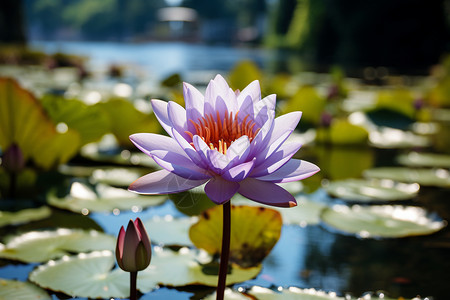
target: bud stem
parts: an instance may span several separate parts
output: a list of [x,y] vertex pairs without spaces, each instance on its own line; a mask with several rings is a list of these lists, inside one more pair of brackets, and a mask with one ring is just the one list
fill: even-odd
[[136,289],[137,283],[137,271],[135,272],[130,272],[130,300],[136,300],[137,298],[137,287]]
[[230,245],[231,220],[231,205],[230,200],[222,205],[223,209],[223,224],[222,243],[222,247],[220,259],[218,284],[217,288],[216,297],[217,300],[224,300],[224,293],[226,285],[226,280],[228,268]]

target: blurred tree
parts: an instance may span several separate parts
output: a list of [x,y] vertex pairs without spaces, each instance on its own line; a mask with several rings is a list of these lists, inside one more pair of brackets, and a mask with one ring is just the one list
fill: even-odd
[[0,43],[4,43],[25,44],[26,38],[24,29],[24,25],[23,4],[21,0],[2,0],[0,3]]
[[352,67],[357,67],[370,65],[391,67],[409,71],[425,68],[434,63],[438,62],[442,53],[450,49],[449,27],[445,5],[449,6],[449,0],[422,1],[418,0],[386,0],[370,1],[348,0],[279,0],[278,6],[272,19],[271,32],[277,36],[269,41],[306,54],[309,61],[321,64],[333,64],[337,63]]

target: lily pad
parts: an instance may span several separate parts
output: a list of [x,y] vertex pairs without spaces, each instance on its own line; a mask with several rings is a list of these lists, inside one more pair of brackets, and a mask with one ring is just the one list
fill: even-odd
[[280,212],[282,216],[282,220],[284,225],[299,225],[302,227],[309,225],[315,225],[320,223],[320,214],[322,210],[326,205],[318,202],[311,201],[306,197],[301,195],[296,197],[298,205],[296,207],[288,208],[282,208],[274,207],[262,204],[246,199],[242,197],[232,200],[233,204],[238,205],[260,206],[270,208],[276,210]]
[[51,259],[58,258],[71,253],[99,250],[109,250],[115,248],[116,241],[115,237],[93,230],[89,231],[70,229],[60,229],[53,231],[34,231],[10,238],[6,244],[0,244],[0,258],[4,258],[8,259],[17,260],[24,262],[43,262]]
[[109,168],[105,169],[98,169],[94,170],[91,176],[91,182],[98,183],[102,183],[110,185],[118,186],[123,187],[128,187],[132,182],[136,180],[140,177],[148,173],[144,170],[140,169],[124,168]]
[[7,149],[12,143],[16,143],[22,151],[25,159],[31,158],[38,166],[48,169],[58,164],[66,162],[75,155],[80,145],[80,138],[78,133],[70,129],[58,130],[56,124],[51,121],[47,116],[40,102],[28,91],[19,86],[17,82],[11,79],[0,78],[0,148]]
[[[252,298],[250,298],[239,292],[229,288],[226,288],[224,294],[224,298],[228,300],[248,300]],[[202,299],[205,300],[213,300],[217,299],[217,293],[215,292]]]
[[400,148],[423,147],[429,146],[431,142],[430,138],[428,137],[415,134],[409,131],[404,131],[400,129],[391,128],[387,127],[382,127],[376,130],[372,130],[369,135],[369,141],[372,146],[385,149]]
[[293,300],[342,300],[347,299],[342,297],[337,297],[335,292],[334,294],[333,292],[329,293],[313,289],[302,289],[294,287],[290,287],[286,289],[280,289],[276,291],[262,287],[256,286],[253,287],[246,293],[260,300],[274,300],[272,299]]
[[184,218],[180,218],[174,219],[172,216],[168,215],[162,218],[158,216],[144,222],[144,226],[146,227],[148,235],[149,235],[153,243],[161,244],[165,246],[169,245],[186,246],[194,246],[189,238],[189,228],[199,219],[196,217]]
[[44,219],[51,215],[51,209],[46,206],[41,206],[43,207],[35,208],[23,209],[17,212],[0,211],[0,227],[11,225],[16,225],[33,221]]
[[[113,251],[95,251],[91,253],[81,253],[76,256],[66,256],[56,261],[50,261],[34,270],[30,275],[30,280],[42,287],[67,294],[76,297],[101,298],[126,298],[129,294],[129,274],[118,268],[113,269],[115,264],[115,256]],[[205,253],[183,248],[176,252],[158,247],[154,247],[151,265],[146,269],[138,273],[137,287],[142,293],[146,293],[158,287],[158,284],[169,286],[201,285],[216,286],[217,282],[217,275],[204,274],[202,262],[210,261],[211,257]],[[261,266],[248,269],[241,269],[233,267],[227,277],[227,285],[245,281],[255,277],[261,271]]]
[[121,188],[117,188],[102,184],[91,186],[83,182],[75,181],[71,185],[69,194],[63,198],[57,198],[55,190],[48,193],[47,200],[48,204],[57,207],[86,215],[90,212],[112,212],[117,209],[122,210],[132,210],[137,207],[140,208],[159,205],[167,200],[167,196],[141,196]]
[[38,300],[48,300],[52,299],[45,290],[35,285],[28,282],[24,282],[15,280],[0,279],[0,299],[31,300],[35,299]]
[[[257,265],[267,256],[278,240],[281,234],[282,220],[281,215],[278,211],[264,207],[246,206],[231,206],[231,228],[230,251],[230,261],[244,267],[249,267]],[[199,219],[199,221],[190,228],[189,235],[192,241],[196,247],[206,250],[209,254],[217,254],[221,252],[222,232],[222,206],[217,206],[203,212]]]
[[448,170],[444,169],[418,169],[402,167],[380,167],[378,168],[369,169],[363,172],[363,176],[367,178],[385,179],[389,179],[401,182],[412,183],[417,183],[424,186],[450,187],[450,174]]
[[397,160],[400,164],[405,165],[411,167],[423,167],[446,168],[450,168],[450,155],[432,153],[428,153],[410,152],[411,153],[400,155]]
[[65,256],[61,259],[57,261],[50,261],[46,264],[40,266],[30,273],[29,280],[44,288],[64,293],[73,297],[104,298],[118,297],[123,298],[129,296],[129,274],[121,269],[117,268],[111,271],[115,264],[115,255],[110,251],[96,251],[88,254],[82,253],[76,256]]
[[322,220],[328,225],[340,231],[351,234],[355,234],[363,238],[395,238],[431,234],[440,230],[445,226],[445,221],[432,219],[423,208],[411,206],[389,205],[362,206],[354,205],[351,207],[343,205],[334,205],[336,206],[324,209],[321,216]]
[[[204,251],[200,251],[190,250],[186,248],[182,248],[177,252],[163,249],[159,247],[154,247],[151,265],[145,270],[139,273],[138,288],[141,292],[145,293],[153,289],[151,282],[156,281],[160,284],[167,286],[179,286],[194,285],[217,286],[218,275],[213,272],[205,272],[207,269],[207,263],[211,261],[211,257]],[[229,285],[246,281],[251,279],[257,276],[261,270],[262,265],[258,265],[254,267],[243,269],[235,265],[230,268],[230,272],[227,276],[226,284]]]
[[323,143],[329,143],[335,145],[341,145],[345,146],[350,145],[365,145],[367,142],[369,134],[365,128],[358,125],[355,125],[346,120],[337,119],[332,122],[330,128],[320,128],[317,130],[316,141]]
[[410,184],[402,183],[396,183],[391,180],[377,180],[355,179],[344,179],[346,180],[333,181],[324,187],[327,192],[334,197],[341,198],[348,201],[361,202],[376,202],[406,200],[413,198],[418,194],[419,189],[419,185],[414,183]]

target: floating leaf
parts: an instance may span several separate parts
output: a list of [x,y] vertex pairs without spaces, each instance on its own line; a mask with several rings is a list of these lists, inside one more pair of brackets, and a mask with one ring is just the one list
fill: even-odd
[[18,85],[14,80],[10,79],[0,78],[0,147],[7,149],[12,143],[16,143],[23,152],[25,159],[31,158],[40,166],[44,168],[49,168],[66,161],[76,154],[79,147],[80,139],[78,133],[69,129],[62,133],[58,132],[54,123],[46,115],[41,105],[32,94]]
[[[171,286],[201,285],[210,286],[217,286],[218,274],[208,274],[204,272],[206,265],[212,258],[204,252],[199,252],[185,248],[181,248],[178,252],[163,249],[158,247],[154,247],[151,265],[145,270],[139,273],[138,288],[141,292],[145,293],[153,289],[152,281],[156,281],[162,285]],[[226,284],[229,285],[249,280],[257,276],[261,270],[261,265],[244,269],[234,265],[231,268],[226,280]]]
[[253,81],[256,80],[262,81],[262,72],[254,62],[249,60],[245,60],[236,64],[230,72],[228,78],[228,82],[230,83],[230,87],[234,90],[238,89],[242,91],[245,87]]
[[380,168],[375,168],[364,171],[363,175],[368,178],[385,179],[389,179],[402,182],[411,183],[418,183],[421,185],[427,186],[450,187],[450,174],[448,170],[442,169],[417,169],[402,167],[378,167]]
[[17,260],[25,262],[41,262],[60,257],[75,252],[82,252],[96,250],[107,250],[115,248],[116,238],[94,230],[88,231],[72,229],[59,229],[54,231],[34,231],[10,238],[6,244],[0,244],[0,257],[8,259]]
[[[232,289],[228,288],[226,288],[224,292],[224,298],[228,300],[249,300],[249,298],[241,293]],[[208,297],[203,298],[203,300],[213,300],[217,299],[217,292],[214,292],[214,293],[207,296]]]
[[70,257],[66,256],[57,261],[50,261],[46,264],[40,266],[30,273],[29,280],[44,288],[64,293],[73,297],[102,298],[108,298],[117,297],[124,298],[129,296],[129,274],[121,269],[117,268],[111,271],[115,264],[115,255],[110,251],[96,251],[88,254],[80,253],[79,255]]
[[70,128],[78,132],[80,136],[82,145],[99,140],[103,135],[109,132],[109,120],[104,112],[100,110],[98,106],[89,106],[80,101],[72,99],[73,100],[66,99],[60,96],[50,95],[45,95],[41,100],[42,104],[52,120],[57,124],[62,123],[66,124]]
[[40,288],[35,285],[28,282],[23,282],[15,280],[0,279],[0,299],[29,300],[50,300],[52,299],[45,290]]
[[410,199],[416,196],[419,190],[419,184],[414,184],[396,183],[390,180],[376,180],[354,179],[348,179],[344,180],[334,181],[325,186],[326,191],[332,196],[344,199],[349,201],[362,202],[393,201]]
[[364,206],[354,205],[351,207],[343,205],[336,205],[331,208],[327,208],[322,211],[321,219],[330,226],[344,232],[357,235],[364,238],[375,238],[373,237],[394,238],[430,234],[440,230],[446,225],[443,221],[431,219],[423,208],[410,206],[391,205],[369,206]]
[[43,207],[35,208],[23,209],[17,212],[0,211],[0,227],[8,225],[16,225],[33,221],[44,219],[51,215],[51,209],[46,206],[41,206]]
[[336,293],[327,293],[323,291],[319,291],[314,289],[302,289],[295,287],[290,287],[286,289],[281,289],[277,291],[272,290],[264,287],[254,286],[246,293],[260,300],[273,300],[271,299],[294,300],[343,300],[347,298],[345,298],[336,296]]
[[[230,252],[230,261],[244,267],[250,267],[258,264],[267,256],[278,240],[281,234],[282,220],[280,213],[277,211],[269,208],[249,206],[231,206],[231,229]],[[203,212],[197,223],[192,226],[189,232],[189,236],[196,247],[206,250],[209,254],[217,254],[221,252],[222,229],[222,206],[217,206]]]
[[144,222],[144,226],[146,227],[148,234],[151,237],[152,243],[156,243],[161,244],[165,246],[169,245],[186,246],[194,246],[189,238],[189,228],[199,219],[195,217],[187,218],[179,218],[175,219],[169,215],[163,218],[157,216]]
[[360,126],[352,124],[346,120],[337,119],[332,122],[330,128],[320,128],[317,130],[317,134],[316,138],[318,142],[326,143],[330,143],[334,145],[366,145],[368,138],[368,133],[366,129]]
[[151,206],[159,205],[168,199],[166,196],[141,196],[121,188],[117,188],[102,184],[98,184],[94,187],[78,181],[74,181],[71,186],[69,195],[63,198],[58,198],[55,191],[49,192],[47,200],[50,205],[60,208],[83,214],[87,214],[90,212],[111,212],[117,209],[120,210],[131,210],[136,207],[141,208]]
[[294,95],[294,96],[281,106],[281,113],[287,113],[293,111],[302,111],[302,121],[307,123],[316,125],[319,123],[321,115],[325,107],[326,101],[325,97],[321,97],[313,86],[302,86]]
[[442,154],[431,153],[409,152],[411,153],[401,155],[397,157],[397,161],[401,164],[411,167],[425,167],[446,168],[450,168],[450,155]]
[[92,174],[91,179],[93,183],[102,183],[110,185],[118,186],[123,187],[128,187],[132,182],[136,180],[140,177],[150,172],[142,169],[132,168],[108,168],[104,169],[98,169],[94,170]]
[[110,120],[112,133],[114,134],[121,146],[129,147],[133,146],[129,138],[130,135],[137,132],[158,132],[161,128],[154,114],[145,114],[136,109],[131,102],[123,99],[113,99],[106,102],[97,104],[102,110],[106,112]]
[[377,130],[372,130],[369,135],[369,141],[371,145],[380,148],[388,149],[395,148],[425,147],[430,145],[431,141],[428,137],[415,134],[409,131],[405,131],[398,129],[386,127],[382,127]]
[[236,205],[241,205],[260,206],[265,207],[276,210],[280,212],[282,216],[282,220],[284,225],[299,225],[303,227],[310,225],[320,224],[320,214],[325,205],[320,203],[309,200],[303,196],[297,196],[296,199],[298,204],[296,207],[288,208],[280,208],[266,205],[262,204],[243,198],[244,197],[235,199],[233,198],[232,202]]
[[379,92],[378,95],[376,105],[378,109],[387,109],[396,112],[400,113],[410,118],[413,118],[415,113],[414,102],[415,98],[413,96],[411,91],[406,89],[395,89],[393,90],[384,90]]
[[[66,256],[57,261],[50,261],[34,270],[30,275],[30,280],[42,287],[67,294],[74,297],[103,298],[126,298],[129,294],[129,274],[118,268],[113,269],[115,262],[115,257],[112,251],[96,251],[88,254],[84,253],[70,257]],[[138,273],[137,287],[142,293],[146,293],[158,287],[158,284],[170,286],[200,285],[217,286],[217,275],[210,275],[203,273],[203,265],[199,262],[212,259],[207,255],[184,248],[177,252],[154,247],[151,264],[148,268]],[[261,271],[261,266],[248,269],[241,269],[233,267],[227,277],[227,285],[245,281],[255,277]]]

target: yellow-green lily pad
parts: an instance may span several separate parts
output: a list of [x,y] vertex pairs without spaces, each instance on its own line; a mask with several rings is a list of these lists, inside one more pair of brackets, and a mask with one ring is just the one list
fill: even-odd
[[51,209],[47,206],[43,206],[38,208],[30,208],[21,210],[16,212],[0,211],[0,227],[11,225],[16,225],[33,221],[44,219],[51,215]]
[[274,300],[272,299],[293,300],[343,300],[347,298],[339,297],[333,292],[328,293],[323,291],[312,289],[302,289],[295,287],[290,287],[286,289],[280,289],[276,291],[264,287],[254,286],[246,293],[260,300]]
[[55,190],[48,193],[47,200],[48,204],[59,208],[68,210],[86,215],[90,212],[112,212],[117,209],[122,210],[132,210],[137,207],[140,208],[159,205],[167,200],[167,196],[148,196],[138,195],[121,188],[114,187],[104,184],[99,184],[92,186],[82,182],[76,181],[71,185],[69,194],[62,198],[57,197]]
[[450,174],[448,170],[444,169],[419,169],[403,167],[380,167],[378,168],[368,169],[363,172],[363,176],[367,178],[386,179],[390,179],[396,181],[410,183],[417,183],[424,186],[450,187]]
[[416,196],[419,190],[419,185],[415,183],[408,184],[406,183],[397,183],[391,180],[378,180],[356,179],[346,179],[344,180],[333,181],[324,187],[327,192],[334,197],[341,198],[348,201],[361,202],[378,202],[389,201],[408,200]]
[[[217,286],[218,275],[204,272],[206,264],[211,261],[211,257],[204,251],[189,250],[188,248],[182,248],[177,252],[163,249],[159,247],[154,247],[152,261],[149,267],[145,270],[139,273],[138,288],[141,292],[145,293],[149,291],[153,288],[150,282],[156,281],[160,284],[167,286],[181,286],[192,285]],[[262,264],[256,266],[244,269],[234,265],[231,266],[230,273],[227,275],[226,284],[229,285],[246,281],[255,277],[261,272]]]
[[51,259],[58,258],[71,253],[99,250],[111,250],[115,248],[116,242],[115,237],[93,230],[88,231],[75,229],[59,229],[51,231],[33,231],[9,238],[5,245],[0,243],[0,258],[22,261],[23,262],[43,262]]
[[143,222],[148,234],[151,237],[152,243],[156,243],[165,246],[194,246],[189,238],[189,228],[199,219],[196,217],[174,218],[170,215],[166,215],[168,216],[162,217],[156,216],[151,219]]
[[[277,211],[269,208],[252,206],[231,206],[231,228],[230,251],[230,261],[244,267],[249,267],[257,265],[268,255],[280,237],[282,224],[281,214]],[[209,254],[217,254],[221,252],[222,234],[222,206],[217,206],[203,212],[199,218],[199,221],[190,228],[189,235],[192,241],[196,247],[206,250]]]
[[355,125],[345,120],[336,119],[338,120],[334,120],[329,128],[321,128],[317,129],[316,141],[323,143],[328,143],[336,145],[366,145],[369,135],[369,134],[365,128],[358,125]]
[[411,206],[389,205],[382,205],[366,206],[354,205],[350,207],[345,205],[336,205],[323,210],[321,217],[324,223],[340,231],[350,234],[354,234],[364,238],[397,238],[410,236],[427,235],[438,231],[445,227],[445,222],[431,218],[423,208]]
[[410,152],[411,153],[404,154],[397,157],[397,160],[400,164],[411,167],[423,167],[446,168],[450,168],[450,155],[433,153]]
[[47,292],[43,289],[31,283],[14,280],[9,280],[0,278],[0,299],[29,300],[50,300],[52,299]]

